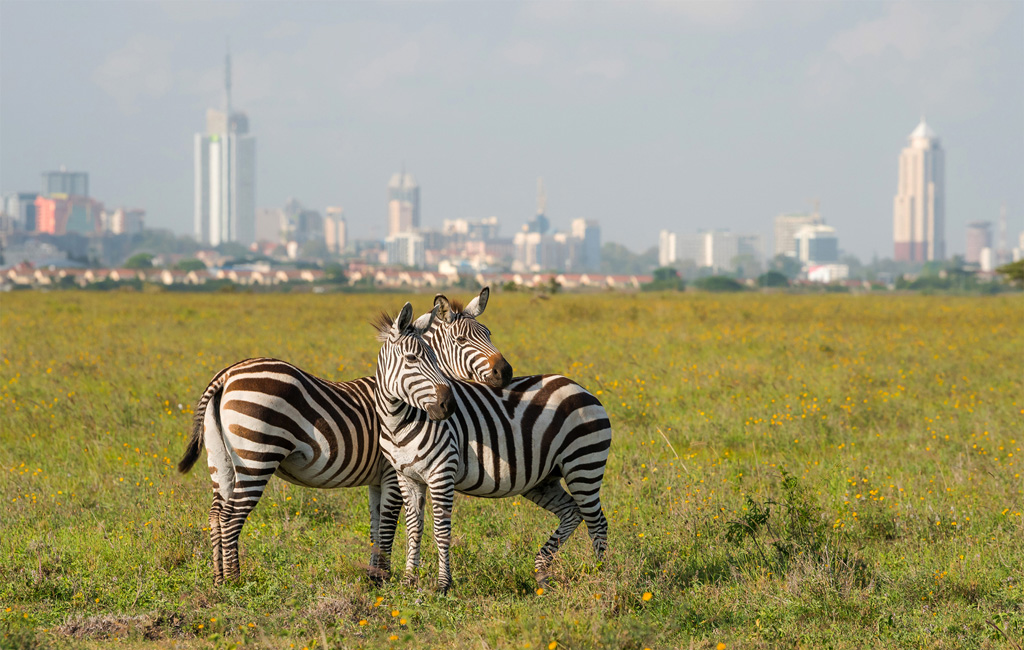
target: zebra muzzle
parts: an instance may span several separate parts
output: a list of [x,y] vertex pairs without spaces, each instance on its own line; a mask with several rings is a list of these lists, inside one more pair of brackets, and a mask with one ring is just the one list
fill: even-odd
[[488,359],[491,365],[491,369],[486,376],[484,383],[493,388],[504,388],[508,386],[513,376],[513,368],[504,358],[502,354],[495,354]]
[[446,419],[451,415],[454,409],[455,401],[450,388],[447,385],[435,385],[435,390],[437,399],[434,403],[427,405],[426,410],[428,415],[431,420],[438,421]]

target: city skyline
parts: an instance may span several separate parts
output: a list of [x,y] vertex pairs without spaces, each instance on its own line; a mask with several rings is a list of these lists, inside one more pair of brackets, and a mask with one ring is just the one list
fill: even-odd
[[[44,11],[26,3],[6,6],[0,50],[4,63],[0,190],[9,193],[35,188],[39,171],[65,165],[90,172],[95,195],[147,209],[147,225],[192,232],[192,136],[205,108],[218,102],[225,32],[233,39],[239,100],[260,127],[258,207],[281,205],[292,195],[319,207],[344,203],[350,238],[385,237],[378,189],[403,160],[429,194],[421,225],[436,228],[446,219],[498,216],[508,224],[530,218],[534,179],[543,174],[551,189],[548,216],[563,231],[578,217],[601,221],[603,240],[624,243],[638,253],[651,247],[665,226],[682,231],[716,228],[771,234],[771,220],[780,213],[806,211],[816,198],[841,234],[842,247],[864,259],[891,256],[894,163],[902,140],[923,111],[942,133],[947,150],[947,257],[963,252],[966,223],[994,218],[1005,201],[1012,233],[1022,229],[1024,164],[1017,153],[1023,134],[1024,93],[1017,69],[1024,47],[1014,36],[1024,24],[1024,10],[1015,3],[832,5],[773,3],[771,11],[757,5],[721,3],[566,6],[503,5],[490,12],[461,5],[216,5],[68,5],[47,20],[82,26],[65,37],[81,50],[72,62],[44,50],[30,60],[13,54],[29,46],[22,26]],[[119,25],[117,39],[85,42],[89,24]],[[61,85],[75,102],[43,102],[40,83]]]

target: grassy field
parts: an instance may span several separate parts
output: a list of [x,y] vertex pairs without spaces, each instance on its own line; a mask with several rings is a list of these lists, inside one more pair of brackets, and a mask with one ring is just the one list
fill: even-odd
[[[582,527],[555,560],[556,584],[538,594],[531,559],[555,526],[554,518],[524,500],[457,499],[454,517],[454,590],[444,598],[433,591],[437,554],[428,537],[420,591],[394,582],[376,589],[363,577],[369,553],[366,490],[315,491],[274,480],[243,532],[241,582],[213,587],[205,519],[211,496],[203,460],[189,476],[175,474],[196,401],[216,370],[251,355],[279,356],[321,376],[342,380],[372,373],[377,350],[369,320],[377,308],[400,308],[404,296],[68,294],[7,293],[0,303],[2,334],[0,436],[0,643],[3,647],[322,648],[853,648],[873,647],[1008,648],[1024,644],[1024,300],[1020,297],[709,295],[559,295],[545,302],[520,294],[495,294],[483,319],[518,375],[558,371],[574,378],[602,398],[613,420],[614,439],[602,496],[611,526],[609,554],[597,567]],[[429,296],[411,298],[418,311],[427,311]],[[396,567],[404,558],[404,532],[397,542]]]

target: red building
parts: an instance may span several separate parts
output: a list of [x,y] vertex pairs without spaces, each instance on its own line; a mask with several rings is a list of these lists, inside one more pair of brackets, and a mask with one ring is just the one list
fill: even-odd
[[40,196],[36,198],[36,232],[61,235],[69,232],[88,233],[102,231],[102,220],[103,204],[88,197],[54,193],[48,197]]

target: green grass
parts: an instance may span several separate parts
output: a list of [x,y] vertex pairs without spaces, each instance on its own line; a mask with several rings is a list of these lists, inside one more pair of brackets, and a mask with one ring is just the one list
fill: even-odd
[[[363,577],[369,552],[366,490],[315,491],[274,480],[242,533],[242,580],[214,588],[205,520],[211,493],[202,463],[186,477],[173,472],[186,443],[193,405],[216,370],[248,356],[277,356],[321,376],[342,380],[372,373],[377,350],[369,320],[378,308],[400,308],[402,296],[94,294],[7,293],[0,303],[0,436],[0,644],[4,647],[529,648],[658,648],[893,647],[994,648],[1024,643],[1024,482],[1021,478],[1024,414],[1024,303],[1021,297],[854,296],[560,295],[546,301],[499,292],[482,318],[519,375],[554,371],[569,375],[600,396],[612,417],[614,439],[602,497],[610,523],[610,550],[599,568],[582,528],[562,550],[555,563],[555,584],[538,595],[532,574],[532,557],[556,525],[554,518],[524,500],[457,499],[453,520],[455,587],[446,598],[435,593],[436,553],[428,535],[420,591],[394,582],[376,589]],[[405,541],[400,532],[394,564],[402,567]],[[426,312],[430,298],[418,295],[413,306]]]

